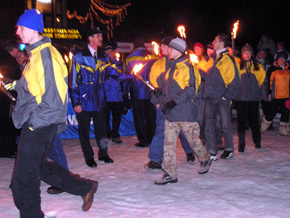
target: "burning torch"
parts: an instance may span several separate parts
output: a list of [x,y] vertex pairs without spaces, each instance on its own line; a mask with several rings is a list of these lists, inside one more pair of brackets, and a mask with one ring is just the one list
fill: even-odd
[[198,56],[193,53],[191,53],[189,54],[190,60],[193,64],[197,64],[199,62],[198,57]]
[[136,65],[135,65],[132,71],[135,76],[145,85],[150,89],[153,91],[155,91],[155,88],[149,83],[150,82],[145,80],[137,73],[146,65],[141,63]]
[[235,39],[237,35],[237,31],[239,26],[239,20],[238,20],[234,23],[233,28],[231,35],[232,45],[232,49],[234,52],[235,44],[234,39]]
[[120,61],[120,53],[117,52],[115,56],[116,56],[116,60],[119,61]]
[[177,29],[180,35],[180,37],[186,39],[185,27],[182,25],[181,25],[177,27]]
[[3,79],[4,78],[2,74],[0,72],[0,85],[1,83],[0,87],[0,91],[1,91],[13,102],[17,101],[16,100],[14,96],[4,88],[2,88],[6,85],[5,84],[1,79]]
[[151,42],[155,55],[156,54],[158,57],[159,55],[159,47],[158,43],[157,43],[154,41]]

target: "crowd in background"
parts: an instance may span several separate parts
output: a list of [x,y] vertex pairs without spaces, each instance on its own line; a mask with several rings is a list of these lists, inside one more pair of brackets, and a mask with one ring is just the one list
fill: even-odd
[[[158,75],[154,63],[163,60],[165,66],[159,66],[158,71],[168,71],[168,50],[170,41],[174,39],[168,36],[162,39],[159,56],[152,53],[145,48],[145,41],[140,37],[134,38],[132,52],[125,58],[124,62],[116,58],[118,46],[116,42],[103,42],[102,38],[97,42],[93,37],[97,35],[101,35],[105,32],[95,28],[88,35],[88,44],[81,48],[75,44],[71,49],[74,55],[69,65],[70,79],[70,96],[79,124],[79,135],[87,166],[97,167],[88,136],[89,121],[93,118],[94,127],[97,143],[99,147],[99,160],[103,160],[107,163],[113,163],[107,152],[109,140],[118,144],[122,143],[119,132],[120,123],[123,115],[132,107],[135,128],[138,140],[136,147],[150,147],[148,167],[162,169],[163,153],[164,136],[165,114],[162,108],[167,102],[160,103],[161,93],[157,98],[155,91],[163,88],[158,86]],[[263,35],[255,48],[247,43],[241,49],[237,47],[232,48],[229,41],[224,42],[225,48],[234,64],[232,71],[238,70],[239,78],[239,85],[235,89],[235,95],[228,98],[230,105],[220,110],[214,109],[211,113],[204,92],[211,85],[213,90],[218,88],[219,84],[206,85],[207,76],[217,60],[217,51],[214,40],[206,45],[199,42],[194,43],[193,48],[188,48],[187,43],[181,53],[200,74],[201,98],[199,105],[198,123],[200,129],[199,138],[206,147],[212,160],[216,160],[218,151],[225,149],[225,152],[231,152],[226,157],[233,155],[232,137],[227,135],[230,131],[231,123],[225,124],[223,112],[230,113],[237,111],[239,146],[238,152],[245,152],[245,131],[251,127],[253,140],[256,148],[261,148],[261,134],[268,130],[273,130],[273,120],[276,114],[280,112],[279,134],[289,136],[289,110],[285,105],[289,97],[289,70],[290,56],[283,42],[275,43],[268,35]],[[29,59],[25,49],[19,50],[19,43],[15,40],[3,40],[1,44],[1,63],[0,70],[4,77],[19,79],[22,71]],[[14,128],[10,116],[11,106],[6,96],[1,92],[1,139],[0,156],[5,157],[15,157],[17,148],[17,139],[20,131]],[[195,161],[195,153],[189,145],[183,131],[179,131],[179,137],[186,153],[187,161]],[[156,90],[152,91],[143,82],[132,74],[133,67],[138,63],[142,63],[146,66],[138,73],[145,81],[149,81]],[[98,73],[86,70],[82,72],[82,64],[93,69],[97,65]],[[221,76],[228,91],[231,82],[227,76]],[[90,48],[95,46],[97,53],[93,54]],[[84,60],[88,57],[93,57],[95,62]],[[196,58],[192,60],[189,54],[194,54]],[[208,134],[214,130],[215,134]],[[260,105],[263,112],[260,114]],[[78,111],[80,105],[82,110]]]

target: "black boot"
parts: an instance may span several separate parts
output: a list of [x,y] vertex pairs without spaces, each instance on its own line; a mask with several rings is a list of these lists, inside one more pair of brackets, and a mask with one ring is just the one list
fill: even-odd
[[47,189],[47,193],[52,194],[59,194],[64,192],[64,191],[56,187],[52,186]]

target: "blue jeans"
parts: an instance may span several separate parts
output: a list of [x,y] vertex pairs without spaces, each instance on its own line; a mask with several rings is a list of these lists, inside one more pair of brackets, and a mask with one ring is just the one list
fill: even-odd
[[[150,145],[149,150],[149,159],[152,161],[162,163],[163,155],[164,135],[165,122],[164,115],[161,109],[157,107],[156,112],[156,125],[155,134]],[[179,134],[180,140],[183,148],[186,153],[192,153],[193,151],[190,147],[182,131]]]
[[220,98],[216,99],[206,99],[205,102],[205,133],[207,148],[209,152],[210,153],[215,155],[218,151],[217,152],[216,134],[215,127],[216,119],[217,115],[219,115],[221,120],[222,131],[225,141],[225,151],[234,151],[233,142],[232,128],[231,121],[231,117],[230,113],[231,107],[231,100],[224,100]]
[[62,142],[60,136],[60,134],[58,133],[55,138],[54,143],[51,150],[49,154],[49,158],[51,159],[60,166],[65,169],[68,170],[68,166],[67,161],[63,148]]

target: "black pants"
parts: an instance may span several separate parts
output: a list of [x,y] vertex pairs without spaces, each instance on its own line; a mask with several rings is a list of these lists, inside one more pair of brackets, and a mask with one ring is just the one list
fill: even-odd
[[[119,130],[120,125],[121,121],[121,114],[122,106],[122,102],[107,102],[106,107],[106,125],[107,137],[111,138],[115,138],[120,137]],[[110,123],[110,115],[112,112],[112,129]]]
[[40,128],[33,131],[29,130],[26,123],[22,129],[18,146],[18,150],[12,183],[12,191],[15,204],[20,211],[20,218],[43,218],[44,214],[41,210],[40,185],[41,180],[51,185],[61,189],[71,194],[83,196],[87,194],[92,187],[91,183],[87,180],[79,178],[79,176],[73,174],[53,162],[47,160],[48,155],[52,147],[56,135],[57,127],[56,125],[52,125]]
[[148,145],[149,144],[150,144],[155,133],[156,125],[156,111],[154,106],[150,101],[150,99],[141,99],[143,100],[138,100],[134,101],[132,105],[134,122],[135,127],[137,136],[140,143]]
[[94,158],[94,152],[91,146],[90,141],[90,137],[89,135],[91,119],[93,119],[93,123],[95,136],[96,141],[99,148],[99,152],[98,154],[99,158],[102,158],[106,156],[108,148],[102,148],[101,145],[103,139],[106,138],[106,122],[105,113],[102,111],[98,112],[94,111],[83,111],[80,113],[76,113],[76,115],[78,122],[78,129],[79,137],[82,149],[85,159],[85,160],[89,160]]
[[237,107],[238,132],[239,142],[239,147],[241,148],[245,148],[245,134],[247,122],[248,120],[251,130],[252,134],[252,138],[255,145],[260,146],[261,142],[261,136],[259,122],[260,122],[259,113],[259,101],[236,101]]
[[[16,143],[17,138],[20,134],[20,130],[19,130],[15,128],[11,117],[9,116],[10,104],[5,102],[0,102],[0,157],[11,157],[15,155],[17,150],[17,146]],[[2,100],[0,97],[0,101]]]
[[281,118],[280,116],[280,122],[290,123],[289,122],[289,111],[286,107],[285,105],[285,101],[289,99],[272,99],[271,104],[271,110],[269,114],[265,116],[267,121],[272,121],[274,118],[280,107]]
[[264,115],[264,117],[270,116],[269,115],[271,112],[271,104],[272,106],[271,101],[267,101],[261,100],[261,104]]

